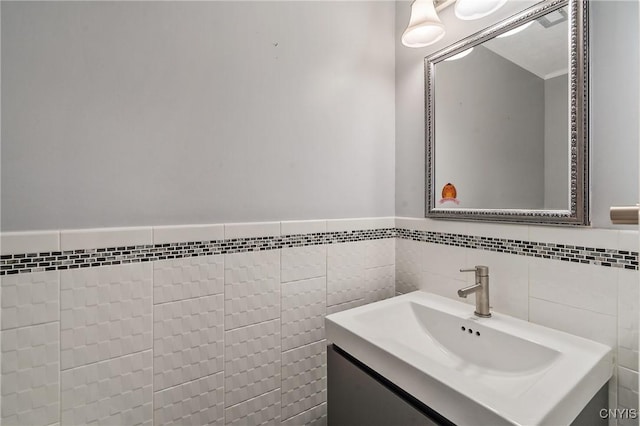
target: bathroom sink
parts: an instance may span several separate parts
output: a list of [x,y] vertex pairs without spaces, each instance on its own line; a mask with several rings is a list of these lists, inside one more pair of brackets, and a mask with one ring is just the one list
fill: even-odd
[[570,424],[595,394],[611,377],[613,363],[611,347],[494,312],[492,318],[480,318],[473,315],[473,306],[426,292],[418,291],[327,316],[326,321],[327,339],[451,421],[460,425],[499,425]]

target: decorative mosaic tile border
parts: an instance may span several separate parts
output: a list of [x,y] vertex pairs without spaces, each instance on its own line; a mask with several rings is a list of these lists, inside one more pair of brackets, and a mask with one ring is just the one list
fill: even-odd
[[316,245],[333,244],[390,238],[396,238],[512,254],[579,263],[638,270],[638,252],[601,248],[466,235],[395,228],[316,233],[300,235],[290,235],[193,242],[88,249],[35,253],[23,253],[0,256],[0,276],[5,275],[56,270],[73,269],[201,256],[237,253]]
[[402,229],[396,229],[396,237],[417,241],[433,243],[512,254],[579,263],[638,270],[638,252],[562,244],[476,236]]
[[382,229],[316,233],[299,235],[274,236],[193,242],[87,249],[37,253],[25,253],[0,256],[0,275],[93,267],[201,256],[227,254],[278,249],[313,245],[334,244],[359,241],[383,239],[396,237],[396,231],[392,227]]

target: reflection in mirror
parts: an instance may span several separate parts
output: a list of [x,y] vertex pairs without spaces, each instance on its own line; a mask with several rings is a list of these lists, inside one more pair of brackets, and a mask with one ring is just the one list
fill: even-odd
[[[578,7],[581,2],[555,1],[557,7],[528,11],[475,36],[475,41],[464,40],[427,58],[428,168],[427,186],[429,190],[427,216],[448,218],[585,224],[587,220],[585,191],[573,178],[582,170],[586,160],[586,141],[579,140],[587,133],[570,134],[572,119],[580,128],[582,120],[586,126],[586,110],[572,117],[569,112],[571,99],[580,106],[579,90],[570,91],[572,77],[585,72],[578,66],[570,67],[571,50],[578,51],[570,42],[570,33],[578,29],[571,26],[571,7]],[[580,159],[572,149],[572,144],[577,149]],[[587,179],[579,179],[582,186]]]

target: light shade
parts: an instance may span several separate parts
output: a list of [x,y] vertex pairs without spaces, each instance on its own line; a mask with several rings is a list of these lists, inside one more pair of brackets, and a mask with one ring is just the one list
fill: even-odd
[[487,16],[496,11],[505,4],[508,0],[457,0],[454,9],[456,17],[462,20],[476,20]]
[[433,44],[440,40],[445,34],[445,29],[438,16],[434,6],[433,0],[415,0],[411,6],[411,15],[409,23],[401,38],[403,45],[414,48],[423,47]]

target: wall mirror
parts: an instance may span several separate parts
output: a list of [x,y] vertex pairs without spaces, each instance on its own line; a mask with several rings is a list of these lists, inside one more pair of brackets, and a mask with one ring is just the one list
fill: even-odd
[[434,218],[575,225],[589,225],[588,132],[588,53],[587,2],[583,0],[547,0],[425,58],[426,142],[426,216]]

